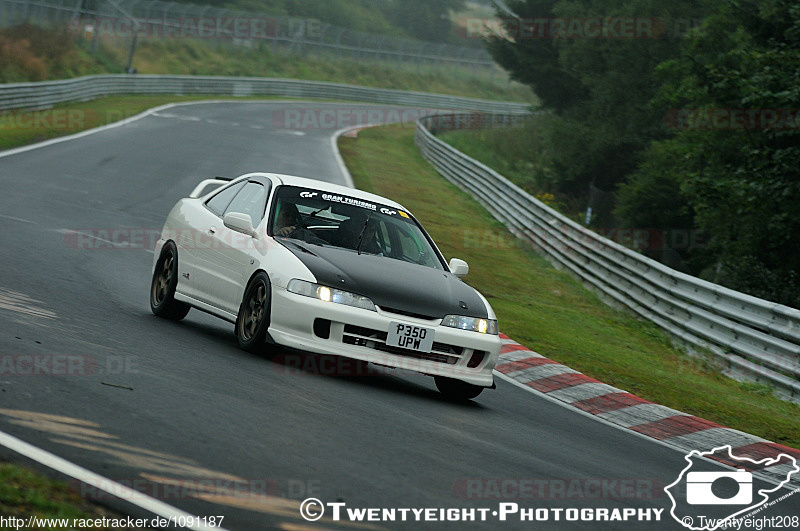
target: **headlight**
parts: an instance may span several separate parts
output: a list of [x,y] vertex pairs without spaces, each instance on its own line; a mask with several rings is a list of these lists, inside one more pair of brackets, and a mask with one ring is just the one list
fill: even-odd
[[292,279],[287,286],[288,291],[293,293],[318,299],[322,301],[335,303],[375,311],[375,307],[373,303],[369,298],[341,290],[297,279]]
[[444,326],[478,332],[484,334],[498,335],[498,325],[496,320],[454,315],[445,316],[441,324]]

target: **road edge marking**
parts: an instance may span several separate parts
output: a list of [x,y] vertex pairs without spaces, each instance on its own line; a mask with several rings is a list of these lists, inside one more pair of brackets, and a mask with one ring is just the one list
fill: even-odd
[[346,186],[350,188],[356,188],[351,174],[345,163],[338,147],[338,141],[341,136],[351,131],[384,125],[371,123],[372,124],[366,124],[349,126],[335,131],[331,137],[330,136],[332,150],[337,163],[344,178]]
[[[122,501],[136,506],[160,517],[168,519],[181,517],[201,521],[199,517],[191,514],[125,486],[24,441],[6,433],[0,430],[0,445],[76,480],[94,487],[109,494]],[[186,528],[200,531],[213,528],[207,526],[185,526]],[[221,527],[214,527],[218,531],[227,531]],[[107,488],[113,484],[113,489]]]
[[[709,422],[701,418],[674,410],[675,415],[650,419],[642,418],[627,425],[602,416],[608,411],[591,412],[574,404],[607,396],[602,394],[589,399],[568,401],[561,392],[587,384],[577,377],[571,381],[563,381],[548,391],[536,388],[530,384],[553,382],[553,377],[542,373],[543,377],[536,376],[536,368],[562,364],[554,362],[518,343],[507,336],[501,334],[505,351],[501,351],[496,367],[506,367],[507,373],[497,368],[493,369],[493,375],[536,396],[609,426],[679,452],[685,455],[696,448],[701,441],[692,441],[692,435],[707,435],[708,443],[715,447],[725,443],[734,447],[734,451],[756,445],[779,446],[796,453],[800,453],[797,449],[786,447],[753,435]],[[642,402],[626,404],[609,411],[624,411],[642,404],[653,404],[623,390],[615,390],[608,395],[628,395]],[[771,483],[777,483],[776,479],[770,475],[770,470],[766,468],[753,473],[761,479]],[[636,427],[661,428],[674,432],[659,438],[652,435],[653,429],[637,431]],[[735,468],[721,461],[704,458],[704,460],[726,468]],[[734,437],[739,440],[737,444],[725,439],[726,434]],[[576,372],[568,375],[572,377],[577,375],[584,379],[593,380],[580,373]],[[794,478],[791,485],[787,489],[795,488],[799,478]],[[677,417],[683,422],[674,422]]]

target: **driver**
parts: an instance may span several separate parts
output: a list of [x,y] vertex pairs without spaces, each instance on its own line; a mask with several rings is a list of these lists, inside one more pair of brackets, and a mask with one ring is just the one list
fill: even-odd
[[377,232],[378,226],[378,222],[371,218],[367,223],[363,235],[361,245],[361,251],[382,256],[384,255],[383,248],[378,238]]
[[275,235],[284,237],[289,235],[301,225],[301,216],[297,207],[294,203],[285,202],[281,202],[279,212],[274,225],[274,233]]
[[356,251],[359,247],[359,238],[361,235],[360,251],[372,254],[383,256],[384,251],[377,234],[378,225],[378,221],[374,219],[368,219],[367,215],[360,212],[353,214],[350,219],[340,225],[339,246]]

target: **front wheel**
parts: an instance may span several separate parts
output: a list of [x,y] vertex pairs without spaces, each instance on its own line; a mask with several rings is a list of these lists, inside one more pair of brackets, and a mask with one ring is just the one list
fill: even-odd
[[476,398],[483,391],[484,387],[477,386],[463,381],[441,376],[434,376],[435,382],[437,388],[444,397],[450,400],[457,401],[467,401]]
[[153,273],[150,294],[150,302],[151,310],[155,315],[177,321],[183,319],[189,312],[190,306],[174,299],[175,292],[177,284],[178,268],[177,248],[173,242],[167,242],[163,247]]
[[240,308],[235,327],[236,334],[240,348],[250,352],[256,352],[262,350],[266,341],[267,331],[269,324],[271,293],[271,285],[268,277],[264,272],[259,272],[252,279],[245,292]]

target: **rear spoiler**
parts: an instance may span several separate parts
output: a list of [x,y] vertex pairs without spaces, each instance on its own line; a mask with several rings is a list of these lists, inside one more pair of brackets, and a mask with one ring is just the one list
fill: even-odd
[[211,179],[206,179],[200,182],[194,189],[189,196],[191,198],[196,198],[200,197],[204,195],[205,189],[211,186],[218,187],[228,183],[233,180],[233,178],[216,176],[215,178]]

